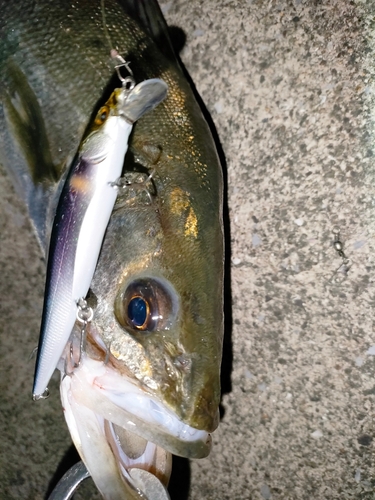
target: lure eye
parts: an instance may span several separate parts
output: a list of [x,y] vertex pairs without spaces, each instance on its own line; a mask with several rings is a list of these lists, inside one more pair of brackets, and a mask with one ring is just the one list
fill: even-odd
[[96,125],[102,125],[105,121],[107,118],[109,114],[109,109],[107,106],[103,106],[99,111],[96,117],[95,122]]
[[120,294],[115,304],[115,315],[120,324],[128,330],[132,332],[137,331],[146,333],[155,331],[166,330],[170,328],[176,315],[177,305],[176,295],[170,286],[158,280],[152,279],[139,279],[129,284],[124,292]]

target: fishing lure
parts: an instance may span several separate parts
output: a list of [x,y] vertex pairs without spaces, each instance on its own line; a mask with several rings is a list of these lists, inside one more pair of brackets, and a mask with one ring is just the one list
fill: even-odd
[[129,87],[129,76],[123,82],[122,88],[115,89],[107,102],[99,111],[94,121],[91,131],[82,144],[64,185],[53,222],[48,261],[44,304],[34,380],[33,395],[34,400],[42,399],[48,396],[47,386],[71,333],[80,307],[80,302],[87,296],[99,255],[103,239],[117,197],[116,182],[121,175],[129,137],[134,123],[142,116],[163,101],[167,94],[167,84],[159,79],[151,79]]

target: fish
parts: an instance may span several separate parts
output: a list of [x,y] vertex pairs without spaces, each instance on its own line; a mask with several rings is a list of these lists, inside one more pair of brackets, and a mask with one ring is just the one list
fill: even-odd
[[[15,4],[1,0],[0,28],[2,49],[0,56],[0,161],[7,170],[28,208],[41,248],[46,251],[61,188],[90,121],[112,92],[116,77],[109,52],[112,47],[130,63],[136,82],[158,77],[167,83],[169,93],[163,102],[134,125],[122,173],[124,187],[119,191],[104,238],[86,301],[94,316],[85,326],[76,322],[58,365],[62,375],[60,387],[63,409],[73,441],[103,498],[154,498],[157,488],[142,485],[139,478],[144,470],[156,476],[165,495],[170,473],[171,454],[193,459],[207,457],[211,448],[211,434],[219,424],[220,378],[223,332],[223,288],[224,258],[222,211],[223,189],[222,171],[210,130],[188,82],[174,54],[164,19],[156,1],[107,0],[103,1],[68,0],[21,0]],[[85,343],[81,342],[83,328]]]
[[130,134],[134,123],[146,112],[150,111],[166,97],[168,86],[160,79],[149,79],[129,89],[125,86],[114,91],[105,105],[100,108],[89,133],[83,141],[63,188],[54,219],[48,259],[45,298],[33,390],[33,399],[37,400],[48,395],[47,385],[68,341],[79,311],[78,303],[86,297],[95,269],[105,231],[117,196],[116,183],[121,174]]

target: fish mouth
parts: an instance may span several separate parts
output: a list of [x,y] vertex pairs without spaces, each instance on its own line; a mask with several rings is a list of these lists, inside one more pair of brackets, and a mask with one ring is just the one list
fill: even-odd
[[148,393],[128,377],[116,371],[110,363],[92,358],[82,352],[80,363],[71,374],[63,377],[61,385],[61,392],[67,394],[63,397],[73,398],[79,405],[83,405],[100,417],[157,445],[173,454],[188,458],[205,458],[211,451],[211,436],[207,431],[194,428],[180,420],[170,409],[154,396]]
[[[103,498],[110,499],[126,498],[130,500],[142,500],[146,498],[156,498],[165,499],[169,498],[167,491],[172,462],[171,454],[155,444],[144,439],[106,419],[95,409],[88,408],[82,400],[82,391],[92,397],[90,389],[81,384],[82,373],[79,377],[63,375],[60,388],[64,414],[67,423],[74,443],[80,455]],[[145,472],[154,477],[150,485],[150,478],[145,484],[142,480],[142,476]]]

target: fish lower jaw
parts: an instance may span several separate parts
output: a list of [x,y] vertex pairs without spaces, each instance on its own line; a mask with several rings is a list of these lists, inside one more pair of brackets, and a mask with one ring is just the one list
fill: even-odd
[[117,500],[125,498],[129,500],[141,500],[147,499],[170,500],[166,488],[170,478],[172,455],[156,445],[136,436],[130,432],[116,426],[85,406],[78,403],[70,390],[72,379],[66,376],[62,381],[61,394],[65,417],[74,443],[94,482],[105,500]]
[[61,385],[62,399],[72,398],[79,404],[84,406],[102,418],[155,444],[171,453],[188,458],[204,458],[209,454],[211,447],[211,437],[207,431],[196,429],[183,422],[168,408],[160,401],[145,391],[126,377],[118,373],[109,365],[85,356],[79,366],[70,377],[63,378]]

